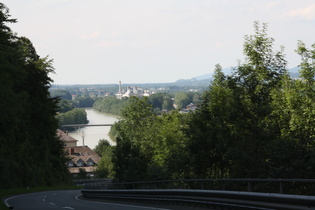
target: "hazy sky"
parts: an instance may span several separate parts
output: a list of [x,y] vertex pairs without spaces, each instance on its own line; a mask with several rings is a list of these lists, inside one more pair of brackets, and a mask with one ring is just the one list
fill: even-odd
[[50,75],[57,84],[114,84],[121,80],[124,83],[145,83],[174,82],[179,79],[188,79],[213,72],[215,64],[220,63],[223,68],[234,66],[240,61],[244,61],[243,50],[244,36],[253,34],[253,21],[268,23],[268,34],[275,39],[275,50],[280,49],[280,45],[284,45],[289,68],[297,66],[300,60],[294,51],[298,40],[302,40],[309,46],[315,42],[315,0],[164,0],[4,0],[0,1],[10,9],[11,16],[18,19],[18,23],[8,25],[20,36],[26,36],[33,42],[38,54],[42,57],[47,55],[54,60],[55,75]]

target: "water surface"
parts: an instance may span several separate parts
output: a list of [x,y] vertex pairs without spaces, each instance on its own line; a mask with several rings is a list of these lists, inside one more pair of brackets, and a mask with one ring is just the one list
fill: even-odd
[[[77,146],[82,146],[83,144],[83,140],[82,133],[84,133],[84,144],[88,146],[92,149],[94,149],[100,139],[107,139],[113,146],[116,142],[111,141],[109,136],[108,135],[109,130],[110,132],[110,127],[108,126],[88,126],[90,127],[81,128],[75,131],[69,133],[72,137],[78,140]],[[92,108],[85,108],[89,122],[88,124],[112,124],[118,120],[117,116],[103,113],[97,111]]]

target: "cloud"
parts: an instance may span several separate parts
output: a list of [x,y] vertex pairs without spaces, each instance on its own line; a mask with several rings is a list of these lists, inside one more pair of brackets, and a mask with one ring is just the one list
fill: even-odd
[[94,31],[94,32],[87,34],[82,34],[78,37],[81,39],[92,39],[100,37],[101,33],[101,31]]
[[121,32],[111,32],[110,35],[112,37],[122,36],[124,34]]
[[294,9],[288,12],[283,16],[288,17],[294,18],[297,17],[308,20],[314,20],[315,18],[315,4],[314,4],[307,6],[308,7]]
[[120,46],[122,45],[122,42],[112,41],[103,41],[101,42],[96,45],[95,46],[95,47],[100,48],[107,48],[111,47]]

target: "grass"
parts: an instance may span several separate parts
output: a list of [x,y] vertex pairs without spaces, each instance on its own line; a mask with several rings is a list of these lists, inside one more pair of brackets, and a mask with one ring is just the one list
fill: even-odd
[[30,189],[25,188],[7,189],[0,189],[0,197],[2,202],[0,202],[0,210],[7,210],[8,208],[4,203],[4,199],[11,196],[23,194],[38,192],[44,191],[63,190],[75,190],[80,189],[82,188],[75,185],[67,185],[63,184],[65,185],[58,185],[51,187],[44,187],[28,188]]

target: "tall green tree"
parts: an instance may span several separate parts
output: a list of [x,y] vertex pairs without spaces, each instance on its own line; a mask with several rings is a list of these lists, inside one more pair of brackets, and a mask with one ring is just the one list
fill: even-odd
[[199,177],[222,177],[226,176],[233,177],[264,177],[268,176],[268,151],[267,146],[274,137],[267,129],[268,128],[265,119],[272,112],[271,103],[272,100],[271,93],[273,89],[281,85],[282,79],[286,72],[286,61],[284,58],[283,49],[274,53],[273,46],[274,39],[267,37],[267,27],[265,23],[261,25],[255,21],[254,26],[255,31],[254,35],[245,36],[244,49],[245,61],[244,65],[240,63],[234,70],[232,76],[225,76],[222,72],[220,66],[216,65],[215,78],[209,89],[205,94],[200,109],[193,117],[192,123],[188,132],[191,136],[191,154],[195,159],[195,175]]
[[117,144],[114,153],[113,159],[114,165],[114,169],[116,174],[116,178],[121,181],[137,181],[146,179],[148,164],[151,160],[152,155],[151,152],[151,144],[148,138],[155,134],[147,130],[153,126],[151,126],[154,118],[154,115],[152,109],[152,105],[149,104],[147,96],[140,99],[136,97],[132,97],[128,100],[130,100],[129,105],[125,107],[122,111],[122,119],[115,125],[118,135],[116,142]]
[[[286,72],[286,62],[282,47],[279,51],[273,51],[273,45],[274,39],[267,36],[267,25],[256,22],[254,24],[255,33],[253,35],[245,36],[244,51],[245,59],[245,63],[238,66],[232,76],[233,86],[233,94],[237,96],[238,112],[238,116],[234,119],[238,121],[233,123],[236,125],[235,136],[235,141],[233,142],[234,150],[231,157],[232,166],[235,166],[231,172],[231,176],[242,177],[266,177],[268,168],[266,160],[268,151],[266,146],[274,137],[266,129],[267,126],[264,120],[271,112],[271,91],[281,85],[281,81]],[[239,152],[244,150],[247,152]]]
[[186,132],[189,139],[188,146],[189,150],[190,164],[192,168],[192,172],[191,176],[194,178],[223,178],[227,176],[230,168],[227,152],[231,138],[231,131],[233,128],[233,120],[237,113],[237,106],[234,99],[233,90],[228,87],[228,83],[226,77],[222,71],[221,65],[217,64],[215,70],[214,79],[210,86],[210,89],[204,93],[202,102],[198,109],[193,113],[189,122]]
[[101,157],[101,159],[98,165],[96,172],[96,176],[102,178],[114,178],[115,172],[114,174],[112,158],[113,154],[113,148],[107,140],[103,140],[103,139],[99,141],[97,146],[95,147],[94,151],[98,153]]
[[268,119],[273,128],[277,129],[279,134],[278,137],[270,149],[271,157],[269,160],[270,166],[272,172],[271,176],[277,177],[294,178],[312,178],[314,169],[315,156],[314,149],[315,123],[314,119],[315,99],[314,85],[315,69],[315,45],[312,45],[312,49],[308,49],[305,44],[300,41],[299,40],[296,52],[301,56],[300,73],[300,80],[293,80],[288,77],[285,77],[282,83],[281,89],[273,91],[272,95],[273,99],[273,111]]
[[0,135],[1,145],[0,149],[1,153],[0,163],[0,188],[16,186],[20,187],[24,186],[51,185],[64,180],[68,177],[68,172],[65,166],[66,159],[62,143],[56,136],[56,131],[58,124],[55,117],[58,107],[58,99],[50,97],[48,89],[49,89],[51,80],[47,74],[53,72],[52,60],[46,58],[40,58],[30,40],[24,37],[18,37],[12,33],[10,29],[5,24],[9,22],[16,22],[10,18],[7,8],[0,2],[0,44],[1,48],[0,53],[0,88],[1,98],[0,107],[3,112],[0,122],[0,127],[2,131]]

